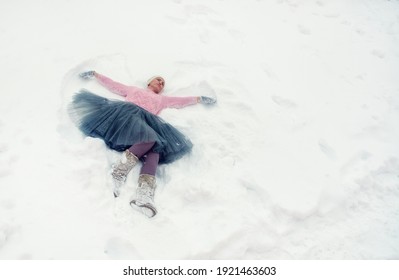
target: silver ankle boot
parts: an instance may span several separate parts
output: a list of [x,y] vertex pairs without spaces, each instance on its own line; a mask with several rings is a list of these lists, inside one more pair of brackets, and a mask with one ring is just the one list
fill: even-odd
[[128,150],[125,150],[120,161],[112,166],[112,173],[111,173],[114,183],[114,195],[115,197],[119,196],[120,192],[120,188],[125,182],[128,174],[137,163],[138,162],[138,158],[132,153]]
[[157,211],[154,205],[154,194],[156,187],[156,180],[155,176],[145,174],[141,174],[139,178],[138,187],[136,193],[136,198],[131,201],[130,204],[132,207],[141,212],[145,215],[150,218],[156,215]]

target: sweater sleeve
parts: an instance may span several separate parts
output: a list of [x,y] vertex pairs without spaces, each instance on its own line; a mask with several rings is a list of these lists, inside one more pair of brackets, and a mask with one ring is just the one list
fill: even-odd
[[162,103],[162,107],[164,108],[168,107],[169,108],[180,108],[185,107],[190,105],[194,105],[198,103],[197,98],[198,97],[173,97],[163,96]]
[[100,84],[112,92],[122,96],[125,98],[129,90],[129,86],[116,82],[109,78],[105,76],[98,73],[96,73],[96,78]]

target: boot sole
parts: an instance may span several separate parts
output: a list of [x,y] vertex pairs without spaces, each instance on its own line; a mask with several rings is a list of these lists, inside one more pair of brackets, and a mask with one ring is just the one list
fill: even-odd
[[156,208],[152,205],[147,203],[148,204],[141,204],[136,201],[137,200],[132,200],[130,203],[131,207],[139,211],[149,218],[150,218],[154,217],[157,213],[157,212]]

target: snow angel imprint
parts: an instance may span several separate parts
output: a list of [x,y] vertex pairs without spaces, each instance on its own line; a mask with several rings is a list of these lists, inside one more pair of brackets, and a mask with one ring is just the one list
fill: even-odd
[[122,152],[122,158],[112,166],[111,176],[114,182],[114,196],[117,197],[120,193],[120,188],[125,182],[128,174],[140,159],[143,163],[139,176],[135,199],[131,200],[130,205],[149,217],[155,216],[157,212],[154,202],[154,194],[156,187],[156,172],[158,164],[170,163],[180,158],[189,152],[193,145],[189,139],[178,130],[157,116],[164,108],[179,108],[200,103],[208,105],[216,103],[215,99],[203,96],[181,97],[169,97],[161,94],[165,85],[165,80],[159,76],[155,76],[149,79],[145,89],[134,86],[128,86],[117,82],[95,71],[89,71],[79,74],[82,79],[95,79],[103,86],[115,94],[125,97],[125,101],[111,100],[97,95],[86,90],[82,90],[75,95],[69,109],[70,114],[85,135],[103,139],[107,146],[111,149]]

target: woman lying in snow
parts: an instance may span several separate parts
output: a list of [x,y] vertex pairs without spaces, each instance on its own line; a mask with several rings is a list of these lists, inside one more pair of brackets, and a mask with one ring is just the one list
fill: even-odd
[[155,216],[157,211],[154,205],[154,194],[156,187],[156,180],[155,175],[158,164],[170,163],[180,158],[191,150],[192,146],[191,141],[175,128],[157,116],[163,109],[170,107],[179,108],[200,103],[209,105],[216,103],[215,99],[203,96],[185,97],[171,97],[160,95],[166,83],[160,75],[149,78],[146,89],[133,86],[128,86],[114,81],[109,78],[94,71],[88,71],[80,74],[83,79],[95,78],[98,82],[112,92],[125,97],[126,102],[106,99],[83,89],[74,96],[70,109],[71,114],[77,121],[80,129],[85,135],[103,139],[109,148],[119,151],[124,152],[120,161],[112,166],[112,176],[115,183],[114,194],[116,198],[119,194],[119,189],[126,180],[128,174],[140,159],[143,162],[135,198],[129,203],[132,207],[137,209],[149,217]]

